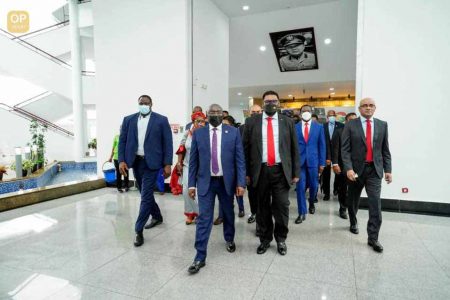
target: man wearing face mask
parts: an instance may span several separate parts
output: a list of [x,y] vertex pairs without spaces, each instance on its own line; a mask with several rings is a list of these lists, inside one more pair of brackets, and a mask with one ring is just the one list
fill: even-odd
[[[331,169],[331,154],[333,147],[332,142],[338,130],[343,130],[344,125],[336,121],[336,112],[333,110],[329,110],[327,113],[328,122],[324,124],[324,128],[326,145],[326,166],[323,172],[322,177],[322,187],[324,194],[323,201],[328,201],[330,198],[330,191]],[[337,193],[339,181],[335,179],[334,183],[333,194],[336,195]]]
[[[289,210],[289,201],[288,197],[290,185],[298,182],[300,172],[298,143],[293,121],[288,117],[278,113],[280,103],[278,94],[273,91],[268,91],[263,94],[264,112],[246,119],[243,139],[246,162],[247,182],[257,189],[258,209],[256,217],[260,232],[259,238],[261,243],[257,249],[257,254],[264,254],[270,246],[270,242],[275,238],[279,255],[286,255],[287,251],[286,240],[288,232]],[[275,218],[275,225],[272,223]]]
[[309,210],[310,214],[315,214],[315,206],[314,201],[316,197],[318,182],[318,177],[322,172],[325,166],[326,147],[323,126],[320,124],[311,120],[312,114],[312,107],[309,105],[304,105],[301,109],[301,113],[302,121],[296,125],[296,129],[299,146],[301,173],[300,180],[297,185],[296,189],[297,193],[298,212],[298,216],[294,223],[298,224],[302,223],[306,218],[307,211],[305,191],[308,186],[309,188]]
[[125,117],[122,124],[119,142],[119,168],[122,175],[125,175],[129,168],[133,168],[134,175],[139,190],[141,194],[141,202],[139,214],[135,226],[136,237],[134,243],[137,248],[144,243],[143,229],[151,214],[152,218],[151,223],[146,227],[151,228],[162,223],[163,219],[159,207],[154,198],[154,189],[159,171],[163,167],[164,177],[170,177],[173,155],[172,132],[167,118],[152,111],[152,99],[147,95],[143,95],[138,98],[139,112]]
[[212,104],[208,111],[208,118],[209,124],[194,131],[192,138],[189,166],[189,177],[188,182],[190,198],[194,199],[198,194],[199,215],[197,219],[195,247],[197,251],[194,261],[188,269],[188,273],[195,274],[206,265],[207,247],[213,223],[215,198],[218,197],[222,210],[224,219],[223,228],[224,237],[226,244],[226,250],[232,254],[236,248],[234,241],[235,234],[233,205],[234,195],[243,196],[245,188],[245,161],[240,133],[237,128],[222,124],[223,110],[218,104]]
[[[248,192],[248,196],[250,205],[251,213],[247,221],[250,224],[255,222],[256,220],[256,216],[258,204],[257,197],[257,193],[254,187],[250,184],[247,185]],[[250,117],[258,115],[262,113],[262,109],[260,105],[256,104],[254,104],[254,105],[250,107]],[[243,135],[245,128],[245,124],[244,124],[240,126],[241,137]],[[259,229],[257,224],[256,227],[256,235],[259,236]]]
[[368,243],[376,252],[382,252],[384,247],[379,243],[378,237],[382,221],[380,196],[381,192],[381,183],[384,171],[384,179],[389,185],[392,181],[392,174],[391,157],[388,140],[388,127],[387,122],[374,118],[373,116],[376,109],[375,101],[371,98],[365,98],[360,101],[359,110],[361,117],[349,121],[344,128],[341,139],[341,154],[345,172],[348,179],[348,194],[349,204],[350,230],[354,235],[359,233],[356,215],[358,211],[361,192],[364,187],[368,196],[369,218],[367,225]]

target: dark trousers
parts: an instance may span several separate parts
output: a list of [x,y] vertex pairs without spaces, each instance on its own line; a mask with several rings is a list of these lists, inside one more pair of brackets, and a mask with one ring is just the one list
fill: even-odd
[[[323,171],[321,177],[321,185],[323,193],[328,196],[330,195],[330,190],[331,172],[331,166],[326,166]],[[336,179],[335,179],[333,188],[335,189],[333,190],[337,190],[338,184],[336,183]]]
[[156,178],[158,174],[159,170],[153,170],[149,169],[144,159],[137,157],[133,165],[134,176],[138,185],[138,188],[141,194],[141,201],[139,214],[135,226],[135,232],[142,232],[146,223],[151,215],[154,219],[162,220],[161,212],[158,205],[155,200],[154,194],[154,190],[156,182]]
[[[285,242],[288,233],[289,209],[290,202],[288,197],[290,186],[287,181],[281,165],[277,165],[269,167],[267,165],[263,164],[261,168],[261,172],[258,180],[257,187],[258,210],[256,216],[257,222],[260,232],[260,242],[268,242],[272,241],[274,236],[277,242]],[[275,220],[275,226],[273,223],[272,216]]]
[[[348,186],[347,183],[346,176],[342,171],[340,174],[336,174],[335,177],[335,181],[337,188],[338,194],[338,198],[341,210],[345,210],[347,207],[347,190]],[[343,168],[340,169],[343,170]]]
[[126,173],[126,176],[124,176],[124,180],[122,182],[122,176],[119,170],[119,162],[118,160],[114,160],[114,163],[116,171],[116,183],[117,189],[126,188],[130,187],[129,186],[129,172],[127,169]]
[[368,197],[369,217],[367,228],[368,238],[374,240],[378,240],[378,236],[382,221],[381,206],[380,196],[381,190],[381,178],[379,178],[373,165],[366,164],[363,172],[356,180],[356,182],[348,181],[348,196],[349,206],[348,208],[351,226],[357,224],[357,219],[356,217],[360,202],[360,196],[363,188],[365,188]]
[[318,167],[309,168],[305,165],[301,167],[301,172],[300,179],[296,186],[297,199],[298,209],[298,215],[307,215],[306,197],[305,193],[307,187],[309,187],[309,207],[314,207],[314,201],[316,197],[317,193],[318,181],[318,171],[319,173]]
[[[239,213],[241,211],[244,211],[244,203],[243,196],[236,196],[236,200],[238,204]],[[224,218],[224,215],[222,207],[220,201],[219,202],[219,215],[218,217],[222,219]],[[233,212],[234,210],[234,204],[233,206]]]
[[252,214],[256,215],[258,207],[257,192],[257,191],[252,185],[248,185],[247,187],[251,213]]
[[206,195],[198,195],[199,215],[197,218],[195,245],[197,252],[195,259],[197,261],[205,261],[207,254],[207,247],[213,223],[215,198],[218,197],[221,208],[222,208],[224,221],[223,226],[223,232],[225,241],[229,242],[234,241],[235,232],[234,221],[233,201],[234,195],[228,195],[225,188],[223,177],[216,178],[212,177],[210,183],[210,188]]

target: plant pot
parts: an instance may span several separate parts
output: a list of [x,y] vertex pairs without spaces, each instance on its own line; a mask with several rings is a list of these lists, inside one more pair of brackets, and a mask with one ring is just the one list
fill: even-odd
[[26,177],[27,175],[27,170],[22,170],[22,177]]
[[32,169],[32,173],[36,172],[38,168],[38,165],[36,164],[34,164]]
[[43,162],[39,162],[37,165],[37,169],[39,170],[39,169],[43,168]]
[[3,179],[3,173],[0,173],[0,181],[4,180]]

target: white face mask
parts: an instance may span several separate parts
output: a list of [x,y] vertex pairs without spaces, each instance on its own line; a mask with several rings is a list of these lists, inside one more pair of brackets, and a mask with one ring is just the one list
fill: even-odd
[[140,113],[145,115],[149,113],[150,113],[151,109],[150,106],[146,105],[139,105],[139,109]]
[[303,112],[302,114],[302,118],[304,121],[308,121],[310,120],[312,116],[311,112]]
[[335,116],[332,116],[328,117],[329,122],[331,123],[335,123],[336,119],[336,117]]

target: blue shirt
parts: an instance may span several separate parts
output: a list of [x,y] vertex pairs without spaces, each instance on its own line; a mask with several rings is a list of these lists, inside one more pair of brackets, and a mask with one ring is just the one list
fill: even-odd
[[[371,138],[372,148],[374,147],[373,143],[374,135],[374,119],[372,116],[370,119],[371,131],[372,135]],[[366,126],[367,119],[363,117],[360,117],[361,123],[364,132],[365,138],[366,136]]]

